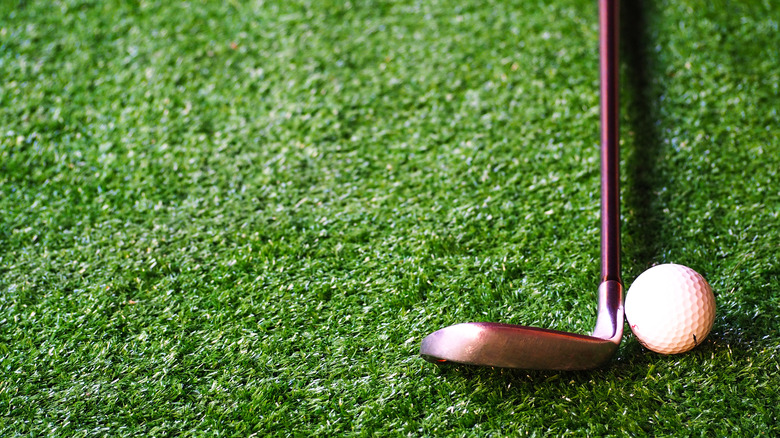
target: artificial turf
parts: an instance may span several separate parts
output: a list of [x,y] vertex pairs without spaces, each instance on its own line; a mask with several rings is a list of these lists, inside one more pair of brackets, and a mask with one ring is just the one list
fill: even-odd
[[286,1],[263,2],[21,1],[0,5],[0,363],[0,436],[427,436],[778,435],[780,379],[779,341],[780,159],[780,11],[774,2],[683,1],[624,2],[622,54],[623,268],[626,284],[654,263],[676,262],[693,267],[712,283],[718,303],[718,317],[707,341],[688,354],[667,357],[644,350],[628,331],[616,356],[606,368],[585,372],[547,372],[430,365],[416,355],[423,336],[456,321],[488,320],[587,332],[594,323],[599,264],[597,7],[593,1]]

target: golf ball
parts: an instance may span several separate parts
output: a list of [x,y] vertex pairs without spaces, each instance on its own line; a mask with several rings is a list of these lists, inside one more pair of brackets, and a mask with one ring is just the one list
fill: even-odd
[[624,307],[626,317],[632,331],[642,345],[655,352],[665,354],[675,354],[689,351],[704,340],[709,333],[715,319],[715,300],[711,287],[703,277],[695,271],[685,266],[674,264],[664,264],[652,267],[643,273],[636,279],[627,292]]

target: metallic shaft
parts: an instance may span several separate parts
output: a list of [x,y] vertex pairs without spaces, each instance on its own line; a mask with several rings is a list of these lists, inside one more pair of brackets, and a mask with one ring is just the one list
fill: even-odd
[[622,283],[620,272],[620,236],[619,161],[619,112],[618,87],[619,65],[618,55],[619,49],[619,8],[617,0],[599,0],[600,30],[600,74],[601,132],[601,241],[602,281],[614,280]]

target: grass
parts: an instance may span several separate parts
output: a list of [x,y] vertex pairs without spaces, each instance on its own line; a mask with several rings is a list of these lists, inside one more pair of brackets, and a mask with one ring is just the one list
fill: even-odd
[[623,3],[623,261],[626,284],[654,263],[681,262],[703,273],[716,291],[718,316],[709,340],[688,355],[664,356],[645,351],[629,333],[612,363],[600,371],[563,373],[431,366],[416,355],[422,337],[441,326],[469,320],[489,320],[587,332],[594,322],[598,264],[598,95],[597,10],[594,2],[452,2],[426,1],[147,2],[31,1],[3,6],[0,22],[0,339],[0,436],[429,436],[776,435],[780,402],[777,317],[780,300],[778,241],[780,139],[778,54],[780,10],[768,1]]

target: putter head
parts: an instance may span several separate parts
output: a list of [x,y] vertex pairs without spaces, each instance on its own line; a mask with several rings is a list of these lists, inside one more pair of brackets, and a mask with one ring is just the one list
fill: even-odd
[[622,338],[623,328],[623,286],[618,280],[603,281],[599,288],[599,306],[596,324],[592,336],[547,329],[506,324],[481,322],[456,324],[439,330],[423,338],[419,354],[426,360],[436,363],[452,362],[472,365],[543,370],[583,370],[596,368],[604,364],[614,355]]

